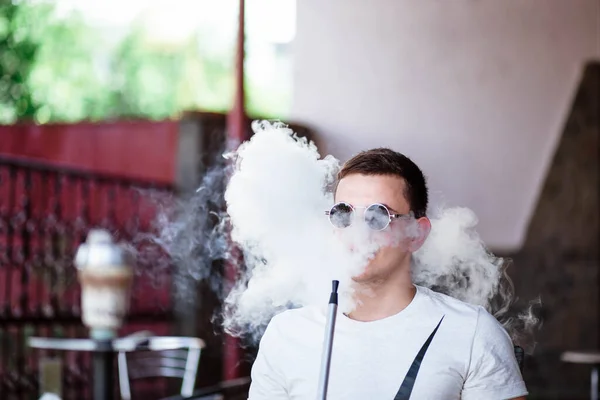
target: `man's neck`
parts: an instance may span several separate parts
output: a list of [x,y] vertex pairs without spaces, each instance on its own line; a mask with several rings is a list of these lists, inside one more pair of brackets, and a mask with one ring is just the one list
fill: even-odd
[[373,321],[389,317],[400,312],[410,304],[416,293],[416,288],[412,282],[409,268],[406,269],[402,268],[396,276],[389,277],[389,279],[361,284],[357,284],[355,295],[357,302],[357,307],[347,317],[359,321]]

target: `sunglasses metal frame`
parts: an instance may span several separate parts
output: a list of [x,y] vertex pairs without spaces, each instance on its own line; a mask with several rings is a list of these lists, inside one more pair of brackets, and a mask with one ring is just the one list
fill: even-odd
[[332,206],[330,210],[325,211],[325,215],[330,216],[329,221],[335,228],[342,229],[349,227],[353,224],[352,223],[345,227],[339,227],[333,224],[331,220],[331,211],[335,207],[339,205],[345,205],[351,208],[353,214],[357,208],[364,208],[365,210],[363,217],[366,223],[366,210],[374,206],[378,206],[382,207],[387,211],[389,218],[386,225],[382,229],[377,229],[373,228],[367,224],[370,229],[377,231],[381,231],[386,229],[394,219],[405,218],[410,217],[410,214],[406,214],[392,213],[388,207],[381,203],[374,203],[364,207],[353,206],[352,204],[345,202],[338,202]]

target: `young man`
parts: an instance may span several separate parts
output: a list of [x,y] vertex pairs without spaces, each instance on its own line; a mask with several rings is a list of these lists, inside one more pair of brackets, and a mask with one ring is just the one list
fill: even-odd
[[[481,307],[473,306],[413,284],[410,272],[411,254],[420,248],[430,230],[430,222],[426,216],[428,193],[423,173],[410,159],[389,149],[374,149],[359,154],[345,164],[339,174],[335,197],[336,204],[330,213],[337,214],[334,224],[340,230],[354,223],[366,223],[373,230],[390,233],[404,228],[399,215],[413,214],[422,234],[380,249],[361,275],[355,277],[358,306],[348,315],[338,314],[335,333],[328,393],[328,400],[384,400],[388,399],[477,400],[526,399],[527,391],[518,367],[511,339],[499,323]],[[306,307],[285,312],[273,318],[261,341],[258,355],[253,369],[249,400],[316,399],[326,316],[316,308]],[[386,213],[384,220],[378,217]]]

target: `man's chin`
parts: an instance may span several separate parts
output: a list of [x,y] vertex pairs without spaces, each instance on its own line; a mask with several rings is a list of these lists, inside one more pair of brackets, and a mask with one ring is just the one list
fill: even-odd
[[374,273],[374,266],[372,262],[367,263],[360,272],[360,273],[352,277],[352,280],[357,283],[362,283],[370,281],[373,277]]
[[368,271],[364,271],[364,272],[356,276],[352,277],[352,281],[353,281],[356,283],[364,283],[369,281],[372,280],[372,274]]

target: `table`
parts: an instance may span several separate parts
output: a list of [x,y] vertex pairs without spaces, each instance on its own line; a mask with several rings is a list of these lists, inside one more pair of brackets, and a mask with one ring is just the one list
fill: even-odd
[[566,362],[580,364],[587,364],[592,366],[591,373],[590,395],[591,400],[598,400],[598,387],[599,379],[600,357],[600,351],[566,351],[561,356],[561,361]]
[[76,351],[89,352],[93,353],[93,400],[114,400],[114,354],[122,351],[133,351],[147,338],[141,337],[128,337],[115,339],[99,340],[88,338],[81,339],[71,338],[57,338],[29,337],[29,346],[33,348],[42,349],[64,351]]

